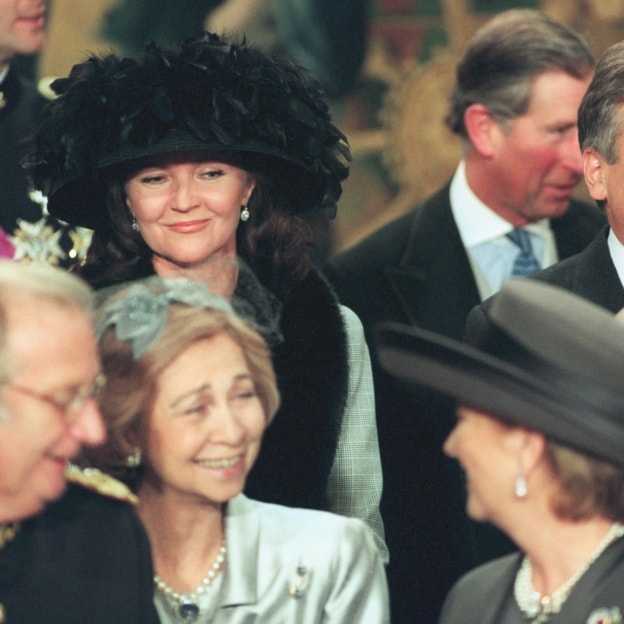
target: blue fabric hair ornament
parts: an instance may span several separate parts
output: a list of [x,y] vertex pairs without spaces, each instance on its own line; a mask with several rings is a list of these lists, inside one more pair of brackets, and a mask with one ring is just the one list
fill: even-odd
[[158,277],[152,277],[122,288],[114,287],[98,293],[99,298],[105,296],[113,290],[114,294],[106,299],[99,312],[95,325],[98,341],[108,327],[114,326],[117,340],[130,342],[134,360],[138,360],[157,342],[167,323],[169,304],[180,303],[193,307],[214,309],[236,314],[227,300],[208,291],[202,286],[180,279],[162,279]]

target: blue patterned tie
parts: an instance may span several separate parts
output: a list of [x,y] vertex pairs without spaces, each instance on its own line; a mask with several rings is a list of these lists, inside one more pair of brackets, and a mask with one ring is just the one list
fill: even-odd
[[526,277],[541,269],[540,264],[534,254],[528,233],[522,228],[516,228],[506,235],[512,242],[518,246],[520,250],[514,262],[512,276]]

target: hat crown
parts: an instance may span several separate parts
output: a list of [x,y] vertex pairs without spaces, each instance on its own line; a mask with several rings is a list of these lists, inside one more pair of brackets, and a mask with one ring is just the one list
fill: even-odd
[[[613,315],[604,309],[571,293],[538,281],[511,280],[494,298],[487,314],[489,321],[536,358],[554,367],[570,373],[583,380],[589,380],[620,393],[624,385],[624,326],[614,320]],[[495,354],[502,359],[508,358],[512,353],[503,349]]]

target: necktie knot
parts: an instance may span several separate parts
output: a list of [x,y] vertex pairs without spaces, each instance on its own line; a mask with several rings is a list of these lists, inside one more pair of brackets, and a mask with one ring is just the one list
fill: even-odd
[[540,270],[541,266],[534,254],[529,235],[523,228],[515,228],[505,235],[520,249],[514,263],[512,273],[513,276],[526,277]]

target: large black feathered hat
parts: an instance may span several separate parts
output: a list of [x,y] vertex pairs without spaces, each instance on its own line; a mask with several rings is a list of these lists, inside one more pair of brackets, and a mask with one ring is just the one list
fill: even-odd
[[462,343],[420,329],[393,324],[382,325],[377,332],[377,353],[382,366],[390,373],[407,382],[432,388],[461,402],[505,420],[540,431],[550,438],[624,468],[624,324],[596,305],[556,286],[532,280],[509,280],[494,298],[472,345]]
[[35,186],[47,196],[50,214],[73,224],[96,228],[104,215],[105,184],[134,162],[160,154],[196,150],[242,153],[252,169],[268,174],[285,193],[294,212],[335,204],[341,193],[341,181],[347,178],[350,155],[345,136],[331,123],[328,107],[318,82],[307,71],[286,60],[274,58],[244,43],[229,42],[209,32],[184,42],[179,48],[167,49],[150,42],[141,57],[93,56],[72,68],[70,75],[51,84],[58,97],[46,106],[36,138],[36,149],[28,164]]

